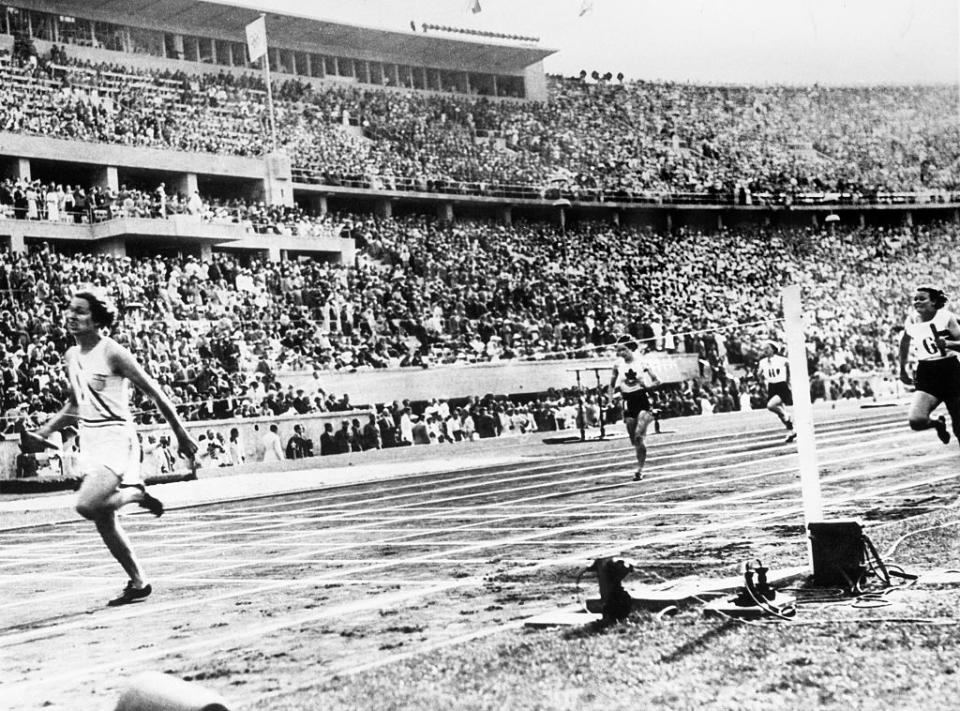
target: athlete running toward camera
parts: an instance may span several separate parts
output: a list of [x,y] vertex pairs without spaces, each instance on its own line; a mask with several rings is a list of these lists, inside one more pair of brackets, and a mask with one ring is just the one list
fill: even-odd
[[115,307],[99,290],[81,289],[72,297],[66,316],[66,326],[77,342],[65,354],[64,359],[71,388],[71,399],[49,420],[36,431],[24,435],[41,446],[53,432],[79,421],[80,462],[79,467],[82,478],[76,505],[77,512],[94,523],[106,546],[127,573],[129,580],[121,595],[107,603],[113,607],[148,597],[152,590],[117,518],[117,509],[134,502],[159,517],[164,512],[162,503],[146,492],[140,470],[140,452],[136,429],[128,404],[128,381],[132,383],[152,399],[174,432],[182,455],[192,460],[199,446],[186,431],[171,402],[128,350],[100,331],[112,324],[115,318]]
[[643,469],[647,453],[645,438],[648,427],[654,419],[645,381],[644,376],[648,378],[652,386],[660,383],[656,377],[636,355],[637,343],[627,335],[618,340],[616,348],[617,359],[614,365],[610,385],[611,397],[618,388],[623,400],[623,415],[628,434],[636,452],[637,466],[634,481],[643,480]]
[[[960,327],[955,314],[945,308],[947,298],[941,290],[926,286],[917,288],[913,301],[915,312],[906,318],[899,348],[900,378],[903,383],[916,386],[909,414],[909,425],[914,430],[935,429],[940,440],[945,444],[949,442],[950,435],[944,416],[934,419],[929,415],[943,402],[950,414],[953,433],[960,441],[960,360],[957,353],[960,349]],[[917,362],[915,379],[908,373],[907,364],[910,357]]]
[[779,354],[779,349],[776,343],[769,340],[764,347],[764,356],[759,362],[757,368],[758,377],[766,389],[767,399],[766,408],[777,416],[788,432],[785,443],[793,442],[796,438],[792,420],[785,408],[793,405],[789,375],[790,377],[788,359]]

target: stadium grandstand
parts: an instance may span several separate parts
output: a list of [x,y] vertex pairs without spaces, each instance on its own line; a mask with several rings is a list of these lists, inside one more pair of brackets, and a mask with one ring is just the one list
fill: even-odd
[[[265,16],[272,100],[258,65],[248,61],[244,32],[258,11],[215,2],[67,3],[27,1],[0,4],[0,237],[7,237],[2,288],[4,430],[10,434],[45,417],[66,394],[58,357],[69,343],[60,315],[73,286],[91,280],[110,289],[125,313],[115,335],[139,353],[188,419],[224,420],[329,412],[411,399],[421,408],[434,397],[465,398],[477,392],[552,393],[486,405],[505,414],[489,432],[511,431],[510,409],[542,428],[558,427],[556,413],[572,404],[566,375],[551,362],[610,355],[617,334],[629,333],[662,356],[663,413],[682,414],[756,406],[758,394],[749,371],[777,290],[788,275],[804,284],[817,314],[811,360],[825,396],[874,391],[891,374],[899,293],[889,274],[916,271],[917,258],[942,253],[936,269],[944,284],[954,285],[960,199],[960,137],[952,112],[957,87],[852,88],[715,86],[544,75],[543,59],[551,54],[534,37],[463,33],[443,25],[388,31],[269,12]],[[881,314],[866,331],[851,317],[860,303]],[[494,364],[527,361],[531,368],[511,382]],[[385,373],[430,369],[421,380],[389,379]],[[753,325],[739,332],[713,333],[720,324]],[[838,302],[835,283],[849,287]]]
[[[594,19],[616,23],[631,53],[639,24],[678,44],[686,67],[719,59],[697,36],[727,38],[716,18],[739,24],[763,50],[793,64],[755,14],[789,5],[804,18],[827,18],[812,30],[848,37],[885,14],[865,0],[842,10],[857,17],[841,28],[837,3],[689,3],[663,28],[648,15],[654,4],[609,3],[604,19],[591,0],[498,1],[509,23],[496,31],[473,15],[494,10],[495,0],[451,0],[469,28],[441,16],[440,0],[406,29],[380,28],[211,0],[0,0],[0,635],[5,709],[293,709],[950,708],[957,691],[957,443],[960,442],[960,124],[957,85],[715,84],[628,78],[605,69],[547,73],[570,45],[540,46],[552,26],[578,32]],[[576,38],[601,57],[613,32],[599,22]],[[405,11],[419,3],[365,0],[367,14]],[[918,3],[898,33],[923,23]],[[539,30],[524,29],[521,13],[534,12]]]

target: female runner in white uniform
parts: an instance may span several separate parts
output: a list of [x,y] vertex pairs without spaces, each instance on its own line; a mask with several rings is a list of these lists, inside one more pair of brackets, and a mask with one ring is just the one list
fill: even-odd
[[[941,403],[945,404],[950,415],[953,433],[960,441],[960,360],[957,353],[960,349],[960,326],[955,315],[945,308],[947,298],[941,290],[931,287],[918,287],[913,301],[916,314],[907,318],[899,347],[900,379],[904,384],[917,386],[909,414],[909,426],[915,430],[936,429],[938,437],[945,444],[949,442],[950,436],[944,416],[934,419],[929,416]],[[917,362],[915,381],[907,371],[907,363],[910,356]]]
[[25,434],[39,444],[44,444],[51,433],[79,421],[80,469],[82,477],[76,507],[78,513],[94,522],[106,546],[129,576],[129,582],[120,596],[110,601],[109,605],[125,604],[147,597],[152,591],[134,554],[126,534],[119,524],[116,511],[126,504],[136,503],[158,516],[163,513],[163,504],[146,492],[140,473],[140,452],[135,424],[128,407],[128,380],[152,399],[174,432],[182,455],[192,460],[199,446],[186,431],[171,402],[128,350],[99,331],[113,324],[116,312],[111,302],[97,290],[83,288],[74,295],[67,311],[66,326],[77,342],[64,356],[72,391],[70,402],[35,432]]

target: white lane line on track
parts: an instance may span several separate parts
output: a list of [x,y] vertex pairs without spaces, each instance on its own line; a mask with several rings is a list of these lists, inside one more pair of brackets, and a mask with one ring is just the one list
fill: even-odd
[[[276,562],[275,560],[271,560],[271,562]],[[230,567],[234,567],[232,566],[228,566],[228,570]],[[343,547],[341,546],[340,548],[342,549]],[[211,572],[213,571],[208,571]],[[352,545],[351,547],[353,547]]]
[[[526,477],[519,477],[514,475],[518,472],[528,472],[546,468],[551,470],[556,468],[555,464],[548,465],[522,466],[513,468],[509,471],[512,476],[508,479],[499,478],[498,482],[522,480]],[[274,529],[286,525],[282,522],[278,524],[275,520],[275,514],[271,511],[267,511],[261,515],[265,518],[271,518],[272,523],[264,527],[250,529],[250,535],[260,535],[261,531]],[[231,530],[225,530],[217,532],[195,537],[191,540],[200,541],[213,537],[231,535],[243,535],[242,532]],[[444,482],[444,485],[434,490],[435,494],[470,487],[467,485],[459,485],[455,487],[447,486],[448,482]],[[394,506],[385,509],[381,507],[380,511],[398,511],[409,510],[410,506]],[[51,548],[62,550],[62,543],[58,540],[45,545]],[[603,464],[591,466],[588,470],[604,469],[610,465],[609,461]],[[191,530],[191,526],[181,526],[178,530],[178,533],[185,534]],[[375,515],[377,510],[372,510],[366,508],[364,514],[370,516]],[[550,471],[540,476],[549,477],[555,477],[556,471]],[[401,497],[388,496],[390,497],[381,497],[379,501],[388,500],[392,498],[406,498],[406,496]],[[457,501],[458,497],[448,497],[445,499],[439,501]],[[331,516],[312,519],[321,521],[331,520]],[[632,449],[628,455],[623,455],[628,462],[632,456]],[[372,503],[378,502],[375,498],[372,502],[368,500],[364,502],[367,507]],[[338,520],[343,516],[341,508],[341,514],[337,516],[332,517],[332,520]],[[297,512],[288,510],[283,513],[288,516]],[[552,478],[550,482],[543,484],[545,486],[554,486]],[[653,456],[650,462],[655,462],[659,459]],[[294,518],[290,520],[299,524],[299,519]],[[713,449],[708,452],[723,451],[722,449]],[[419,486],[418,493],[422,495],[422,486]],[[475,498],[478,494],[470,494],[469,498]],[[42,544],[35,549],[42,551]],[[304,501],[297,501],[298,505],[303,505]],[[203,526],[202,529],[209,530],[209,526]],[[489,479],[489,475],[484,475],[485,479]],[[310,509],[303,509],[306,511],[313,511]],[[352,513],[349,517],[356,517]],[[736,453],[730,456],[738,456]],[[150,521],[153,523],[157,526],[156,522]],[[129,522],[127,525],[133,527]],[[698,454],[702,457],[702,452]],[[590,477],[590,481],[595,480]],[[433,501],[434,504],[439,502]],[[582,467],[579,471],[583,471]]]
[[[466,578],[427,590],[405,591],[378,596],[359,603],[346,604],[283,620],[276,620],[218,635],[206,634],[204,638],[161,650],[152,650],[129,655],[115,665],[137,664],[179,655],[202,648],[216,647],[290,628],[312,623],[332,617],[346,617],[360,611],[388,605],[456,588],[479,584],[483,577]],[[752,525],[762,521],[796,515],[802,512],[802,507],[790,507],[781,512],[731,520],[695,529],[692,533],[696,535]],[[543,561],[525,568],[523,572],[571,563],[580,564],[586,560],[610,553],[604,549]],[[57,684],[65,682],[70,685],[81,679],[104,673],[104,664],[100,663],[85,669],[72,670],[57,677]],[[14,683],[7,686],[11,693],[50,684],[48,677]],[[629,542],[634,546],[681,541],[680,535],[665,535]],[[880,489],[876,493],[899,491],[917,486],[918,482],[908,482]],[[934,483],[953,478],[953,474],[929,478],[919,484]],[[923,458],[925,463],[946,460],[949,454]],[[861,475],[838,475],[835,479],[857,479]],[[835,505],[843,501],[845,497],[839,497],[829,502]],[[72,624],[68,623],[55,629],[58,633]],[[11,635],[5,635],[5,641],[9,642]],[[128,619],[139,615],[124,615]]]
[[[538,465],[523,467],[516,467],[511,470],[511,473],[522,472],[527,472],[546,468],[553,469],[557,465],[551,464],[547,465]],[[760,438],[758,441],[765,441],[766,435],[762,432],[750,433],[749,432],[748,437]],[[422,495],[422,485],[410,485],[416,487],[416,492],[418,495]],[[182,525],[179,530],[185,533],[192,529],[188,526],[190,525],[184,526]],[[58,549],[62,549],[61,543],[59,542],[49,544],[50,546]],[[283,525],[275,523],[261,530],[268,530]],[[585,456],[596,453],[581,453],[574,455],[568,455],[571,457],[578,457]],[[222,533],[208,534],[213,536],[222,535],[230,535],[231,531],[223,531]],[[741,451],[731,452],[729,456],[735,457],[745,453]],[[652,457],[650,461],[655,462],[666,457]],[[700,441],[704,439],[716,439],[711,437],[712,438],[696,438],[687,441]],[[592,467],[589,469],[595,469],[602,468],[610,463],[608,462],[604,465]],[[708,452],[725,451],[721,448],[714,448]],[[265,518],[269,517],[272,514],[268,511],[261,515]],[[450,487],[445,486],[437,491],[445,491],[450,490]],[[629,455],[626,455],[629,462],[629,457],[632,457],[632,449],[628,449]],[[552,477],[556,472],[550,472],[543,475]],[[395,497],[391,496],[389,497],[381,497],[380,501],[386,500]],[[514,477],[508,480],[514,480],[521,479],[524,477]],[[477,475],[485,478],[489,478],[489,474],[485,474],[483,475]],[[365,500],[365,505],[369,506],[371,500]],[[698,455],[702,458],[703,452],[699,450]],[[306,502],[301,500],[297,503],[301,505]],[[783,454],[780,456],[789,456],[789,452]],[[397,497],[395,498],[403,498],[403,494]],[[650,470],[657,469],[654,465]],[[861,435],[863,431],[862,429],[858,431]],[[445,484],[449,483],[449,480],[445,480]],[[395,487],[390,490],[395,492]],[[287,515],[292,512],[286,511]],[[753,440],[748,439],[748,443]],[[370,513],[369,508],[366,513]],[[401,509],[408,507],[399,507]],[[689,465],[689,461],[685,463]],[[202,540],[201,536],[198,540]],[[670,458],[668,455],[666,458]],[[504,481],[502,478],[500,481]],[[198,526],[202,528],[202,525]]]
[[[295,504],[300,507],[308,504],[308,507],[282,511],[287,516],[305,513],[313,513],[326,509],[342,511],[343,503],[330,503],[331,495],[325,491],[322,495],[309,498],[298,498]],[[459,490],[485,484],[490,476],[490,471],[482,474],[470,474],[458,476],[454,479],[447,478],[442,481],[442,486],[432,489],[436,493]],[[517,465],[508,470],[512,474],[525,473],[529,476],[513,476],[506,481],[521,480],[525,478],[552,477],[557,473],[557,469],[562,466],[554,461],[546,464]],[[424,494],[422,483],[399,486],[389,486],[390,495],[371,499],[366,495],[363,499],[364,505],[368,507],[372,503],[377,503],[398,499],[405,499],[414,496],[420,497]],[[270,503],[246,507],[243,513],[244,519],[254,519],[258,518],[275,522],[277,506],[290,506],[284,503]],[[165,524],[150,519],[133,521],[141,516],[124,517],[124,522],[129,528],[138,525],[146,528],[163,526]],[[207,521],[186,523],[181,522],[178,530],[185,533],[193,529],[210,530]],[[209,535],[234,535],[240,533],[222,526],[223,532]],[[591,456],[596,453],[580,453],[573,455],[561,456],[556,459]],[[632,455],[632,450],[624,450],[617,455],[628,461]],[[179,511],[191,511],[190,509],[172,509],[167,515],[167,522]],[[60,550],[62,546],[59,536],[57,541],[45,545]],[[322,507],[309,506],[312,501],[323,501],[326,505]],[[78,520],[64,523],[78,527],[86,523]],[[473,483],[450,486],[451,481],[457,482],[463,480]],[[267,530],[281,525],[274,523],[262,529],[249,530]],[[392,506],[389,510],[404,510],[405,506]],[[410,489],[409,494],[395,493],[402,489]],[[292,498],[297,493],[291,492],[281,495]],[[595,469],[607,467],[608,463],[590,468]],[[655,462],[664,457],[651,457],[651,462]],[[46,530],[39,534],[49,539]],[[719,448],[708,451],[725,451]],[[11,535],[18,535],[18,531],[13,531]],[[540,474],[531,474],[531,472],[543,472]],[[18,537],[18,542],[22,542],[22,537]],[[300,521],[298,517],[291,521]],[[254,501],[265,497],[257,497]],[[315,493],[316,489],[308,492]],[[453,499],[440,499],[444,501]]]
[[[514,508],[522,501],[549,499],[555,498],[555,494],[551,494],[532,497],[525,499],[514,499],[504,502],[480,506],[480,508],[486,508],[493,507],[499,510],[508,505],[513,511],[514,518],[521,518]],[[423,517],[421,509],[417,508],[417,512],[421,514],[420,518],[431,518],[435,520],[463,520],[469,517],[448,508],[439,509],[439,513],[433,516]],[[261,536],[264,530],[273,530],[284,525],[276,523],[270,526],[255,528],[250,531],[250,535]],[[316,549],[318,553],[328,552],[332,550],[348,550],[357,546],[336,546],[332,549],[327,544]],[[661,492],[680,491],[690,488],[711,488],[720,484],[715,482],[709,484],[692,487],[681,487],[673,489],[660,490]],[[741,462],[735,462],[730,464],[711,468],[706,471],[719,471],[735,467],[741,466]],[[787,453],[752,461],[754,465],[761,461],[772,461],[791,455]],[[770,473],[761,474],[727,480],[725,483],[740,481],[749,478],[757,478],[770,475]],[[489,520],[502,520],[502,514],[473,514],[473,516],[484,516]],[[685,473],[657,477],[658,482],[668,478],[678,478],[689,474]],[[365,546],[381,545],[391,539],[386,540],[361,542]],[[195,544],[203,540],[205,536],[194,536],[189,538],[190,543]],[[161,563],[171,560],[169,556],[154,557],[155,562]],[[515,492],[521,490],[540,487],[530,485],[523,487],[514,487],[511,491]],[[356,517],[352,514],[347,516],[341,515],[332,518],[336,520],[351,519]],[[715,461],[717,457],[705,457],[698,461]],[[235,544],[225,544],[220,548],[234,549]],[[532,517],[541,517],[545,514],[541,511],[530,515]],[[856,443],[845,447],[833,447],[834,450],[858,446]],[[409,515],[395,519],[399,521],[406,521],[410,519]],[[104,569],[112,567],[112,563],[108,562],[100,566]],[[399,508],[409,511],[409,507],[394,507],[387,510],[395,510]],[[776,473],[789,473],[793,468],[788,468]],[[220,571],[232,568],[233,566],[222,567],[215,569]],[[11,567],[11,564],[0,564],[0,568]],[[597,505],[608,507],[610,502],[605,502]],[[661,467],[651,467],[649,471],[657,471]],[[338,529],[340,532],[350,530],[350,527]],[[207,546],[208,550],[218,548],[215,546]],[[371,516],[371,512],[367,511],[368,521]],[[293,522],[299,524],[299,519],[292,519]],[[301,536],[309,536],[312,534],[295,534]],[[903,438],[910,438],[910,434],[905,434]],[[183,532],[178,529],[178,534],[182,537]],[[239,535],[240,532],[233,531],[233,535]],[[228,535],[218,533],[211,536]],[[20,565],[23,561],[20,561],[12,565]],[[89,566],[84,566],[85,571],[89,570]],[[410,538],[409,534],[400,538]],[[0,609],[4,609],[5,605],[0,605]],[[601,468],[607,465],[596,465]],[[322,520],[330,520],[330,516]],[[585,469],[581,467],[579,471],[581,472]],[[841,464],[844,460],[838,460]],[[582,505],[576,508],[581,509]],[[68,562],[75,562],[73,559]]]
[[[462,643],[463,639],[457,637],[446,640],[440,640],[421,649],[384,656],[365,664],[356,664],[354,660],[346,660],[340,664],[324,670],[323,679],[326,680],[336,676],[349,676],[385,666],[412,658],[421,654],[451,647]],[[470,633],[474,640],[518,628],[517,622],[525,622],[526,616],[524,620],[489,626],[483,629]],[[587,555],[579,556],[574,562],[582,562],[608,555],[621,553],[625,548],[614,550],[607,549],[591,552]],[[284,692],[273,692],[237,701],[242,709],[256,701],[285,696]],[[768,520],[789,515],[800,515],[803,510],[802,506],[775,514],[765,514],[757,518]],[[839,497],[823,503],[837,506],[856,497]],[[533,568],[558,566],[556,559],[536,563]],[[883,490],[888,494],[906,488],[912,488],[912,484],[902,484]],[[321,681],[314,684],[304,685],[295,689],[293,693],[300,693],[316,687]],[[743,526],[745,522],[737,521],[722,526],[728,528]],[[636,543],[636,545],[651,545],[662,541],[655,539]],[[946,474],[929,481],[933,483],[954,477]],[[698,534],[710,533],[712,530],[699,530]],[[555,606],[546,611],[557,610]]]
[[[750,491],[716,497],[705,502],[685,502],[678,507],[683,510],[695,510],[701,504],[715,505],[719,502],[730,502],[741,501],[775,493],[781,493],[797,488],[797,482],[772,486],[760,491]],[[475,542],[462,546],[461,551],[467,552],[494,548],[498,549],[527,540],[542,540],[556,535],[561,529],[549,529],[545,531],[491,541]],[[3,638],[8,645],[22,644],[55,633],[61,633],[86,626],[87,620],[63,623],[52,628],[39,629]],[[196,607],[192,600],[152,607],[142,612],[135,610],[122,610],[114,613],[113,618],[117,622],[163,611]],[[878,472],[895,470],[903,466],[901,461],[856,472],[839,474],[828,478],[829,482],[850,481],[874,476]],[[258,590],[244,592],[265,593],[285,589],[289,590],[325,582],[326,576],[322,574],[290,581],[285,585],[264,585]],[[391,562],[373,561],[356,571],[342,570],[335,571],[339,577],[355,572],[368,574],[373,570],[394,566]],[[952,453],[915,458],[913,465],[929,464],[953,458]],[[563,527],[562,531],[568,533],[584,530],[595,530],[595,524],[591,522]],[[953,475],[939,477],[923,482],[911,482],[899,485],[891,490],[900,490],[953,477]],[[222,593],[205,597],[207,603],[236,597],[235,593]],[[689,535],[690,528],[678,533],[653,537],[657,542]],[[625,516],[616,516],[609,519],[611,523],[635,520],[644,514],[632,514]],[[582,560],[585,553],[579,552],[574,556],[567,556],[556,560],[561,561]],[[734,523],[721,525],[722,530],[734,525],[745,525],[747,521],[732,519]],[[428,553],[417,557],[425,561],[439,556]],[[754,518],[761,521],[765,516],[779,517],[780,513],[762,515]],[[710,527],[696,527],[694,531],[710,530]],[[637,541],[626,541],[623,545],[636,545]]]
[[[266,576],[254,578],[246,577],[222,577],[218,578],[197,576],[198,577],[183,577],[177,580],[185,585],[204,584],[220,584],[255,585],[265,582],[285,583],[289,581],[289,577],[276,577]],[[397,557],[391,560],[397,565],[415,564],[424,567],[444,565],[486,565],[491,563],[492,558],[440,558],[425,562],[420,560]],[[329,584],[352,585],[368,583],[385,584],[407,584],[424,581],[396,578],[387,578],[374,580],[350,577]],[[311,562],[333,565],[361,565],[370,559],[341,559],[315,560]],[[42,574],[18,576],[25,578],[49,579],[73,581],[75,576],[56,574]],[[91,576],[91,579],[102,580],[115,584],[115,576]],[[496,559],[496,563],[518,563],[521,559]]]
[[[358,547],[354,545],[346,546],[341,545],[331,548],[328,546],[322,546],[316,549],[317,554],[328,553],[332,551],[343,550]],[[451,514],[449,509],[443,509],[443,516],[425,517],[421,516],[421,518],[446,519],[457,519],[461,520],[465,517]],[[385,540],[365,542],[363,545],[371,546],[376,545],[384,545],[391,542],[390,538]],[[511,500],[511,501],[498,504],[487,505],[489,506],[493,506],[501,509],[506,506],[515,506],[518,500]],[[710,488],[714,486],[714,483],[697,485],[691,487],[681,487],[677,490],[684,490],[690,488]],[[572,506],[559,509],[555,509],[558,513],[555,515],[562,515],[567,512],[572,508],[582,508],[579,506]],[[213,570],[209,570],[206,572],[215,572],[233,569],[234,565],[228,565],[226,566],[221,566]],[[172,560],[177,563],[178,559],[171,559],[168,557],[155,558],[155,561],[160,563]],[[749,477],[741,477],[737,479],[741,480],[748,478],[757,478],[770,475],[770,473],[768,472],[764,474],[763,473]],[[660,480],[667,478],[678,478],[682,475],[675,474],[665,477],[659,477]],[[709,471],[727,468],[731,466],[738,466],[738,463],[724,467],[715,467]],[[845,463],[849,460],[838,460],[832,463]],[[630,500],[635,499],[635,497],[626,497],[622,500]],[[534,497],[535,498],[552,498],[549,494],[548,496]],[[102,567],[106,568],[113,564],[107,563]],[[783,470],[784,474],[793,470],[792,469]],[[503,515],[498,515],[499,520],[504,520]],[[410,536],[404,536],[398,539],[399,541]],[[543,516],[543,511],[536,515]],[[0,609],[2,609],[7,606],[0,605]],[[470,526],[463,526],[462,528],[470,528]],[[274,559],[273,563],[276,563],[278,559]],[[751,463],[756,464],[756,459]],[[905,437],[911,437],[908,433]],[[197,541],[196,537],[191,540]],[[780,457],[775,457],[771,459],[777,459]],[[348,529],[337,529],[341,531]],[[168,580],[172,578],[167,575]],[[16,602],[14,604],[10,606],[16,606]],[[259,531],[256,535],[260,535]],[[667,492],[672,491],[668,489]],[[513,518],[517,517],[515,514]],[[177,576],[173,576],[174,579]]]
[[[411,597],[421,597],[445,592],[463,586],[463,580],[431,585],[424,589],[402,591],[379,595],[375,597],[327,608],[318,613],[316,611],[295,616],[280,626],[272,625],[257,625],[254,635],[259,636],[271,629],[275,630],[284,629],[288,626],[299,626],[330,617],[347,618],[358,613],[391,606],[408,601]],[[4,693],[8,695],[21,694],[31,689],[42,688],[46,689],[54,685],[72,686],[90,676],[97,667],[59,670],[54,680],[45,674],[39,679],[8,682],[4,682]],[[175,656],[209,645],[209,632],[197,640],[168,647],[160,656],[170,655]],[[160,650],[151,649],[131,652],[117,666],[132,666],[156,659]]]
[[[633,458],[633,448],[628,446],[606,451],[592,451],[556,456],[548,463],[539,462],[527,465],[516,465],[510,471],[514,473],[556,469],[563,460],[588,457],[595,460],[598,453],[629,458]],[[418,482],[399,485],[383,481],[370,483],[380,485],[390,490],[390,495],[377,498],[373,502],[405,498],[410,495],[422,496],[424,483]],[[468,472],[444,478],[438,474],[438,479],[444,486],[439,491],[453,490],[450,484],[463,481],[472,482],[485,482],[496,468],[490,467],[479,473]],[[675,448],[677,444],[695,444],[707,441],[717,441],[717,436],[678,440],[670,443],[672,448],[667,452],[656,452],[648,459],[651,463],[688,454]],[[742,447],[757,443],[773,447],[782,444],[782,431],[778,430],[776,435],[770,435],[766,429],[741,434],[747,438]],[[296,504],[300,506],[316,501],[323,501],[331,508],[341,508],[343,503],[336,500],[334,492],[323,490],[323,495],[297,499]],[[256,505],[251,503],[265,497],[250,499],[251,505],[244,508],[244,513],[260,511],[263,516],[268,516],[278,508],[289,504],[273,502]],[[699,456],[711,452],[729,452],[733,456],[750,453],[751,448],[731,452],[729,439],[725,439],[720,442],[726,445],[705,450],[701,448],[690,450]],[[883,423],[872,428],[868,426],[858,431],[858,435],[877,429],[889,430],[892,423]],[[843,424],[844,427],[823,434],[849,433],[848,422],[838,419],[834,424]],[[349,493],[340,495],[354,499],[362,495],[364,505],[368,506],[371,502],[368,493],[356,494]],[[316,488],[302,493],[316,493]],[[293,496],[298,492],[291,492],[283,496]],[[338,485],[332,489],[345,488]],[[402,494],[407,489],[411,494]],[[552,470],[545,475],[553,475]]]

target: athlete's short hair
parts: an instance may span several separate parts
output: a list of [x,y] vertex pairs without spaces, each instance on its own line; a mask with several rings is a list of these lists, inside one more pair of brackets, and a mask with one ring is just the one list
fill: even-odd
[[95,325],[102,327],[108,327],[113,325],[117,316],[117,308],[113,302],[102,289],[88,285],[79,288],[73,295],[74,298],[80,298],[86,300],[90,307],[91,317]]
[[765,340],[764,345],[771,348],[773,352],[779,354],[780,350],[780,346],[776,341],[770,340]]
[[638,344],[636,340],[626,334],[617,339],[616,345],[621,347],[621,345],[625,346],[632,351],[638,350]]
[[941,290],[931,286],[919,286],[916,291],[922,291],[927,293],[934,306],[939,309],[946,305],[948,299],[945,293]]

